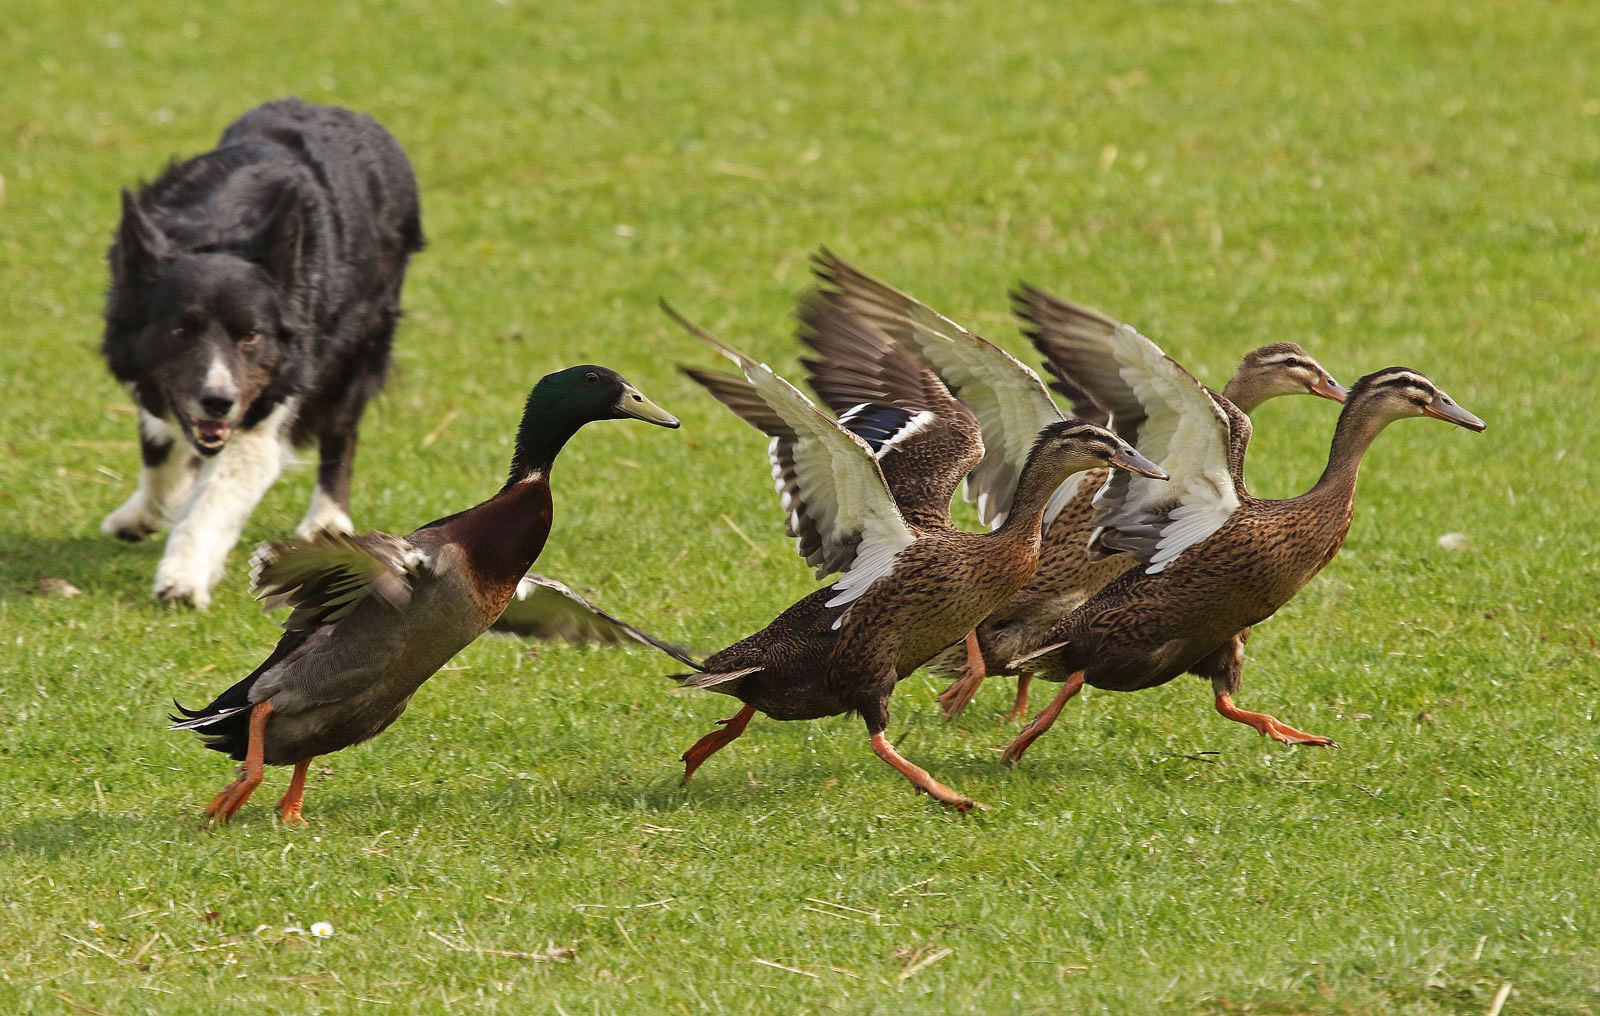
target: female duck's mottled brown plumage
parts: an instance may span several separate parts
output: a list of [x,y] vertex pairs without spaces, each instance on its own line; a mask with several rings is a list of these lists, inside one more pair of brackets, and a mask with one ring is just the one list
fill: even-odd
[[1040,522],[1051,494],[1069,473],[1105,463],[1161,474],[1103,427],[1078,421],[1061,421],[1041,431],[1023,468],[1005,524],[989,534],[966,534],[944,526],[914,532],[897,510],[870,447],[816,407],[765,367],[697,331],[741,367],[752,387],[797,437],[791,444],[804,461],[794,471],[802,487],[807,509],[814,512],[820,547],[851,548],[840,581],[793,604],[764,629],[707,659],[703,673],[684,677],[683,685],[737,696],[746,706],[685,752],[685,781],[709,756],[739,736],[757,710],[780,719],[808,719],[855,711],[864,717],[874,751],[920,789],[960,810],[975,805],[901,757],[887,742],[888,702],[896,683],[939,650],[956,641],[1026,579],[1036,563]]
[[430,523],[402,538],[375,532],[359,536],[330,535],[265,547],[255,559],[255,584],[268,609],[287,604],[293,608],[278,646],[262,665],[201,710],[178,709],[185,716],[173,726],[201,734],[207,746],[244,762],[239,778],[218,794],[207,810],[212,819],[229,820],[260,785],[264,764],[296,766],[289,790],[278,804],[286,823],[301,823],[301,800],[311,759],[375,737],[401,715],[417,688],[501,614],[544,545],[552,520],[549,470],[560,448],[585,422],[630,417],[674,428],[679,424],[610,369],[585,365],[547,376],[530,394],[519,431],[510,477],[498,494],[475,507]]
[[[936,658],[931,669],[955,679],[939,697],[950,719],[961,713],[987,675],[1015,673],[1008,664],[1043,642],[1051,625],[1135,564],[1131,555],[1090,554],[1089,541],[1096,528],[1092,518],[1092,498],[1110,476],[1105,470],[1085,475],[1076,493],[1044,532],[1039,567],[1027,584],[976,629],[979,654],[947,652]],[[1073,415],[1103,422],[1110,420],[1111,408],[1098,404],[1076,379],[1084,349],[1104,348],[1120,324],[1099,312],[1024,284],[1012,294],[1013,308],[1055,379],[1051,386],[1071,399]],[[1310,394],[1342,402],[1346,392],[1316,360],[1294,343],[1277,341],[1247,353],[1221,395],[1248,415],[1269,398],[1292,394]],[[1229,442],[1229,469],[1238,488],[1243,489],[1243,459],[1250,435],[1248,427],[1233,429]],[[1016,698],[1008,719],[1025,716],[1030,674],[1019,672]]]
[[[866,442],[907,526],[916,532],[951,528],[950,503],[960,482],[985,453],[978,424],[973,415],[922,362],[867,323],[854,318],[831,303],[825,291],[804,298],[799,312],[801,337],[821,358],[802,360],[809,369],[808,383],[837,415],[839,426]],[[768,450],[774,478],[786,511],[789,531],[802,558],[815,567],[819,578],[845,568],[851,552],[824,553],[822,538],[806,506],[809,493],[797,478],[796,444],[804,439],[761,395],[747,378],[694,368],[682,370],[747,423],[773,438]],[[665,311],[692,333],[710,338],[667,306]]]
[[[1250,627],[1272,615],[1335,556],[1349,528],[1359,462],[1373,438],[1392,421],[1412,416],[1431,416],[1480,432],[1485,425],[1418,372],[1396,366],[1365,376],[1352,388],[1334,434],[1327,468],[1307,493],[1281,501],[1256,498],[1227,484],[1208,491],[1225,456],[1217,440],[1208,447],[1209,466],[1170,464],[1173,490],[1129,488],[1120,502],[1097,505],[1098,521],[1119,520],[1110,545],[1133,553],[1141,567],[1123,575],[1051,628],[1048,645],[1016,665],[1032,667],[1036,676],[1065,684],[1053,702],[1029,724],[1004,754],[1004,762],[1014,761],[1054,720],[1062,707],[1084,684],[1125,692],[1155,686],[1187,671],[1212,680],[1217,711],[1281,742],[1332,746],[1328,738],[1303,733],[1267,715],[1239,710],[1231,700],[1240,687],[1244,646]],[[1212,403],[1237,423],[1244,415],[1220,400]]]

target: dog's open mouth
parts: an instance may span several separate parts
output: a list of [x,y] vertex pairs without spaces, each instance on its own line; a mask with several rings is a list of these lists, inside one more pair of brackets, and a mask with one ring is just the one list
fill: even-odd
[[209,456],[217,454],[227,442],[232,428],[227,421],[195,417],[173,407],[189,440],[202,455]]

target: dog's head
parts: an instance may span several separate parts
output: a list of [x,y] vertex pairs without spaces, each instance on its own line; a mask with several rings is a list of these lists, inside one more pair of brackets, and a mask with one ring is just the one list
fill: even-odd
[[259,398],[270,389],[283,389],[289,354],[304,332],[301,210],[293,186],[284,186],[263,224],[241,244],[179,246],[168,237],[128,190],[123,190],[123,218],[109,255],[112,283],[107,302],[104,350],[114,376],[132,386],[143,408],[155,415],[174,414],[197,451],[208,456],[219,452]]

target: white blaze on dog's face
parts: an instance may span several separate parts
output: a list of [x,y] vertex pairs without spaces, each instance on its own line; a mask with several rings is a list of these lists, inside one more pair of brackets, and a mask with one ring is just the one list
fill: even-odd
[[275,378],[285,353],[278,287],[260,266],[226,254],[179,255],[166,263],[155,286],[161,297],[150,304],[162,311],[143,328],[145,375],[136,383],[143,395],[176,417],[188,439],[202,455],[216,455],[242,423],[254,423],[250,412]]

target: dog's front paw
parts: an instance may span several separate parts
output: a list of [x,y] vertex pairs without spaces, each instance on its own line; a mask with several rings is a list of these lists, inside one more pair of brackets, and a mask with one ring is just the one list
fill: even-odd
[[210,604],[210,595],[205,589],[174,581],[164,584],[158,581],[154,590],[155,596],[165,603],[177,606],[189,606],[204,610]]
[[100,528],[103,533],[131,543],[139,542],[162,527],[162,520],[148,509],[145,497],[139,492],[103,520]]
[[296,538],[302,541],[309,541],[321,532],[344,535],[354,532],[353,523],[346,511],[331,499],[324,497],[318,487],[306,515],[295,531]]
[[203,609],[210,604],[210,589],[214,583],[209,578],[204,568],[194,567],[181,560],[175,561],[170,556],[163,559],[158,567],[153,587],[154,595],[165,603],[188,606]]

